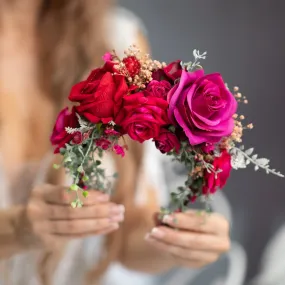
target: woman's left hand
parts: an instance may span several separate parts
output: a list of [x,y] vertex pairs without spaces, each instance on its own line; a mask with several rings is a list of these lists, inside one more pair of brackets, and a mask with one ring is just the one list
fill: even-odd
[[151,233],[147,234],[146,241],[153,246],[158,249],[169,254],[176,264],[185,267],[198,268],[214,262],[224,253],[229,250],[230,246],[229,229],[229,223],[223,216],[214,213],[210,214],[200,214],[195,211],[186,211],[188,212],[164,216],[163,223],[172,227],[159,226],[152,229]]

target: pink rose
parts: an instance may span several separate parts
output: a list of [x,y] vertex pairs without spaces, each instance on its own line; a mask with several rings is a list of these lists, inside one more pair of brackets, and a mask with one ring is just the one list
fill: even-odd
[[107,140],[109,139],[103,138],[99,138],[101,139],[97,139],[95,142],[96,146],[99,147],[104,150],[108,150],[111,144],[111,141]]
[[102,58],[104,61],[105,62],[112,61],[113,57],[111,53],[107,52],[107,54],[106,52]]
[[168,113],[170,119],[173,124],[178,125],[183,128],[184,131],[189,140],[191,145],[201,144],[205,142],[212,143],[218,142],[222,137],[230,135],[232,133],[234,126],[233,116],[237,108],[237,103],[234,97],[226,87],[220,74],[214,74],[204,75],[204,70],[198,70],[194,72],[190,72],[182,71],[182,76],[179,83],[174,86],[168,93],[169,110]]
[[217,176],[214,172],[208,173],[205,169],[205,176],[204,174],[205,184],[203,188],[203,194],[205,195],[210,194],[214,194],[218,189],[222,189],[225,185],[230,175],[231,169],[232,169],[231,162],[231,155],[225,150],[223,150],[220,156],[221,157],[215,157],[213,164],[214,168],[215,171],[222,170],[221,172],[217,173]]
[[166,99],[168,91],[170,90],[172,86],[171,85],[168,81],[164,80],[161,81],[153,80],[148,84],[147,88],[147,92],[148,91],[150,95],[148,96],[152,96],[164,99]]
[[144,141],[158,136],[161,128],[169,123],[167,115],[167,111],[168,103],[164,100],[160,98],[154,97],[146,97],[144,92],[140,92],[131,95],[125,96],[124,99],[123,108],[117,117],[116,124],[122,127],[124,133],[128,133],[131,138],[142,143]]
[[167,153],[174,149],[176,152],[177,153],[179,152],[180,148],[180,143],[176,135],[169,131],[165,129],[161,129],[160,134],[154,139],[157,150],[158,148],[161,152],[162,153]]
[[76,128],[78,125],[78,120],[76,116],[75,109],[73,108],[70,114],[68,108],[64,108],[59,114],[56,121],[50,140],[52,144],[52,145],[56,147],[54,151],[54,153],[59,153],[59,152],[61,148],[65,148],[65,145],[71,142],[74,137],[74,134],[69,134],[65,131],[66,127]]

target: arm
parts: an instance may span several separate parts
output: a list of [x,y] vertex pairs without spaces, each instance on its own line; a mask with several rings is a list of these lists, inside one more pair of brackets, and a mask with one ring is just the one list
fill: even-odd
[[27,222],[25,218],[25,206],[16,206],[18,207],[13,207],[7,210],[1,210],[0,213],[0,259],[7,258],[11,257],[13,255],[29,249],[37,248],[39,245],[35,238],[31,233],[30,227]]
[[144,206],[137,207],[135,206],[126,211],[124,225],[124,242],[120,258],[120,262],[125,266],[133,270],[144,272],[152,274],[164,272],[174,267],[175,265],[174,261],[168,253],[165,253],[155,248],[145,241],[144,237],[154,226],[154,222],[153,217],[154,213],[159,211],[158,200],[153,189],[149,188],[148,191],[148,198]]

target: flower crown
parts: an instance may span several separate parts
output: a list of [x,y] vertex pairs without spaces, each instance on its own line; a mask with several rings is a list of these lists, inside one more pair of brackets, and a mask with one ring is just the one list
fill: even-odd
[[[248,103],[247,99],[239,92],[239,88],[235,86],[231,92],[219,73],[206,74],[200,64],[200,60],[207,58],[205,53],[200,54],[198,50],[193,51],[194,60],[186,63],[179,60],[167,64],[151,59],[148,54],[142,55],[137,46],[130,46],[121,60],[115,51],[103,55],[104,65],[93,70],[87,79],[73,86],[68,99],[76,104],[69,113],[68,107],[59,113],[50,141],[55,147],[55,153],[60,153],[63,157],[62,165],[73,179],[70,191],[76,191],[78,197],[71,203],[72,207],[81,207],[83,203],[80,194],[87,198],[88,189],[98,189],[104,192],[110,191],[110,179],[105,174],[105,169],[101,167],[101,159],[104,152],[113,152],[123,157],[128,148],[124,140],[125,135],[141,143],[151,139],[158,150],[185,165],[188,173],[184,184],[171,194],[171,206],[163,211],[181,211],[198,198],[208,201],[211,195],[224,187],[232,169],[244,168],[252,162],[256,170],[260,168],[270,173],[283,177],[281,173],[269,168],[269,160],[253,154],[253,148],[246,150],[241,146],[243,131],[252,128],[252,124],[243,125],[244,116],[236,113],[238,103]],[[61,164],[54,167],[59,168]]]

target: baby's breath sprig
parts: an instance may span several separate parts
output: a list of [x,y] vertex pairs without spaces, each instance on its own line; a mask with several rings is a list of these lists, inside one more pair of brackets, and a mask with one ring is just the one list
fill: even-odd
[[148,83],[152,80],[152,72],[158,69],[165,67],[166,63],[162,63],[156,60],[152,60],[149,54],[142,54],[140,49],[135,45],[133,45],[124,52],[125,57],[121,60],[117,55],[116,58],[117,63],[115,67],[118,73],[125,76],[129,84],[136,86],[140,89],[144,89]]

